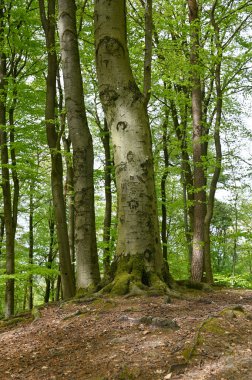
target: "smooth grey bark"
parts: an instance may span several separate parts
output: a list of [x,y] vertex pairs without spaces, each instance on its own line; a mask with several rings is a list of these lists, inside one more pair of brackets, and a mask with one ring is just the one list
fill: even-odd
[[155,282],[161,285],[163,261],[160,240],[155,189],[151,136],[147,111],[144,97],[137,86],[131,70],[126,38],[126,5],[124,0],[120,0],[116,2],[102,1],[95,1],[95,39],[97,72],[98,76],[99,93],[111,134],[114,157],[116,181],[118,200],[118,234],[116,252],[117,269],[112,287],[114,292],[121,294],[131,290],[135,283],[153,286]]
[[96,286],[100,279],[96,241],[95,213],[94,208],[93,153],[93,147],[92,138],[88,126],[85,108],[80,63],[78,42],[76,26],[76,6],[74,0],[58,0],[59,14],[59,31],[63,74],[68,127],[73,149],[74,193],[75,221],[75,241],[76,263],[76,272],[77,290],[86,289],[86,288]]

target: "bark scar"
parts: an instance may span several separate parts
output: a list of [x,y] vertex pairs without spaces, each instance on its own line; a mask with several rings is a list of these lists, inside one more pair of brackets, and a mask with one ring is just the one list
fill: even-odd
[[138,208],[139,206],[139,202],[137,200],[133,199],[131,199],[128,203],[131,210],[134,210]]
[[120,129],[123,131],[126,129],[128,125],[127,122],[123,121],[119,121],[117,124],[116,128],[118,132]]

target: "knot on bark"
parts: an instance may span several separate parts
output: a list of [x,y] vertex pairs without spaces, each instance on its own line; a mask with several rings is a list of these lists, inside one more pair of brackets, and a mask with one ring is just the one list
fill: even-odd
[[100,97],[104,105],[107,106],[113,105],[113,104],[119,97],[119,95],[115,90],[108,87],[107,88],[100,92]]
[[128,126],[127,122],[123,121],[120,121],[118,122],[116,127],[117,131],[122,131],[120,130],[124,131],[127,127]]

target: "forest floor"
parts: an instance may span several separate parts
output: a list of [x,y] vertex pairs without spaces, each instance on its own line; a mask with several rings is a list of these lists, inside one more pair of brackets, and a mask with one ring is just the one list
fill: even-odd
[[40,308],[33,321],[28,315],[8,323],[0,320],[0,380],[21,380],[57,380],[61,379],[74,380],[166,380],[171,379],[192,380],[247,380],[252,379],[252,290],[219,289],[211,292],[187,291],[182,299],[169,299],[169,297],[113,297],[106,296],[96,299],[81,299],[69,302],[57,303]]

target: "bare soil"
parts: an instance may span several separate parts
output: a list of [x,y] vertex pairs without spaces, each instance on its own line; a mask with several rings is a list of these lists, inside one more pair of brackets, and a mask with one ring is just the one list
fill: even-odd
[[252,290],[237,290],[223,289],[210,292],[191,291],[186,293],[184,299],[174,299],[170,302],[169,297],[138,297],[124,298],[104,296],[97,299],[81,299],[69,302],[50,305],[40,308],[38,314],[32,321],[28,315],[20,319],[11,321],[16,325],[0,321],[0,380],[7,380],[57,380],[61,379],[72,380],[132,380],[136,379],[151,380],[166,380],[170,379],[189,380],[211,380],[247,380],[252,379]]

